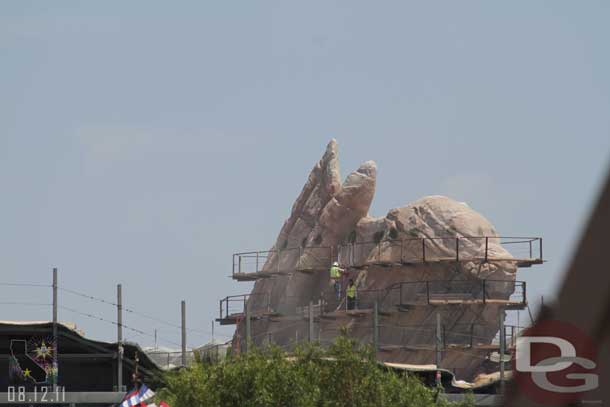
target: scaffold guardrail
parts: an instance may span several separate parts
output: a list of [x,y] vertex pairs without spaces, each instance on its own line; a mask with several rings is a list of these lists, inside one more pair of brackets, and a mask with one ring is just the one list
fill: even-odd
[[[412,238],[400,239],[385,239],[378,241],[355,242],[341,244],[335,247],[329,246],[294,247],[261,251],[242,252],[233,254],[232,269],[232,278],[249,281],[276,275],[327,270],[334,260],[338,260],[342,267],[360,268],[372,265],[381,265],[385,266],[437,262],[510,262],[521,268],[543,263],[543,254],[542,237],[498,237],[494,236],[472,237],[455,237]],[[497,250],[498,245],[506,250]]]
[[[340,245],[338,251],[338,259],[340,263],[352,267],[362,267],[373,264],[386,265],[393,265],[448,261],[453,262],[463,262],[468,261],[483,262],[492,261],[497,262],[502,261],[513,262],[520,266],[526,266],[542,263],[542,238],[536,237],[492,237],[486,236],[476,237],[446,237],[391,239],[386,239],[379,241],[352,242]],[[498,245],[506,250],[498,253],[495,249]]]
[[[393,312],[401,309],[415,306],[472,305],[481,305],[494,304],[510,309],[521,309],[527,306],[526,281],[520,281],[485,279],[475,279],[473,280],[435,280],[398,282],[382,289],[357,289],[354,309],[348,309],[344,290],[340,298],[333,295],[325,297],[323,293],[306,301],[297,297],[282,298],[281,311],[272,308],[270,295],[261,293],[229,296],[220,300],[220,311],[218,321],[224,324],[234,324],[246,316],[246,307],[250,305],[250,317],[257,318],[274,315],[293,316],[306,316],[308,304],[313,304],[319,316],[345,311],[372,310],[376,302],[381,312]],[[256,298],[255,305],[249,304],[251,296]]]
[[[520,281],[485,279],[477,279],[473,280],[445,280],[411,281],[395,283],[386,290],[386,296],[382,303],[390,303],[400,307],[424,305],[465,304],[495,304],[515,308],[522,308],[527,306],[526,289],[526,281]],[[506,296],[507,292],[512,294]]]
[[255,309],[250,309],[252,317],[262,316],[270,312],[270,294],[264,293],[260,294],[245,294],[228,296],[220,300],[219,307],[219,318],[216,320],[222,324],[220,325],[234,324],[245,317],[248,301],[252,298],[256,298],[261,301],[262,306],[259,306]]

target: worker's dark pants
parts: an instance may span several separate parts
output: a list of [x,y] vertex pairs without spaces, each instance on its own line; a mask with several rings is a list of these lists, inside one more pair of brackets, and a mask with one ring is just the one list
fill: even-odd
[[341,299],[341,283],[340,279],[334,279],[334,289],[337,300],[340,301]]
[[354,297],[347,297],[347,306],[348,310],[352,310],[355,309],[356,305],[356,298]]

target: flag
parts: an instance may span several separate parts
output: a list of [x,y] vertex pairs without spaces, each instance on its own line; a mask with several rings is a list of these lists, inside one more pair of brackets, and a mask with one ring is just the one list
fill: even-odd
[[121,407],[131,407],[134,405],[130,403],[130,400],[138,396],[138,392],[137,388],[136,390],[133,390],[125,395],[121,404]]
[[147,400],[155,395],[155,392],[154,392],[145,385],[143,383],[140,388],[139,394],[140,402]]
[[123,402],[122,401],[121,407],[136,407],[156,394],[151,390],[144,384],[142,384],[139,389],[136,389],[126,395]]
[[[142,402],[140,405],[140,407],[157,407],[157,405],[153,403],[149,404]],[[166,402],[162,401],[160,401],[160,403],[158,407],[170,407]]]

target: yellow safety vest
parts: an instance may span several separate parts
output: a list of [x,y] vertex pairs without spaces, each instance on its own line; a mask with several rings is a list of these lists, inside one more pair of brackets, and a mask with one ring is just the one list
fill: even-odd
[[336,279],[340,278],[340,274],[339,267],[337,266],[332,266],[330,269],[330,278],[335,279]]
[[356,286],[354,285],[352,285],[348,287],[347,292],[347,297],[350,298],[355,298],[356,294]]

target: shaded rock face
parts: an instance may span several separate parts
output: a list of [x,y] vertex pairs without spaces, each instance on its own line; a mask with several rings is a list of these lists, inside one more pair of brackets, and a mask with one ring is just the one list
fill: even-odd
[[[381,290],[405,281],[444,280],[461,280],[474,281],[489,279],[506,281],[487,288],[496,296],[507,298],[513,293],[516,270],[514,263],[506,261],[482,262],[472,261],[393,265],[389,267],[376,266],[375,260],[395,256],[421,256],[420,237],[433,238],[425,249],[426,257],[441,258],[455,256],[457,244],[464,258],[480,256],[485,248],[497,258],[510,259],[511,255],[500,244],[496,230],[490,222],[467,205],[443,196],[429,196],[400,208],[391,209],[385,217],[371,218],[368,213],[375,191],[376,166],[373,161],[366,161],[341,184],[336,141],[331,140],[322,158],[313,168],[263,267],[263,272],[286,271],[281,274],[255,282],[249,301],[251,311],[270,309],[285,317],[255,319],[252,323],[252,337],[255,345],[270,341],[286,347],[296,340],[306,339],[309,332],[307,322],[298,313],[311,302],[334,298],[327,268],[331,261],[338,260],[342,265],[357,264],[367,266],[348,269],[349,277],[357,282],[359,291]],[[473,341],[488,345],[497,333],[497,321],[501,308],[494,304],[448,306],[417,306],[401,312],[389,312],[382,315],[379,342],[383,345],[434,345],[436,315],[440,313],[444,329],[456,334],[451,343]],[[352,316],[343,314],[331,319],[321,318],[316,320],[314,337],[324,343],[331,341],[345,327],[364,342],[372,339],[371,316]],[[455,351],[445,351],[442,367],[453,368],[460,378],[472,378],[475,374],[484,372],[490,368],[483,363],[486,353],[472,349],[466,354]],[[390,349],[377,354],[380,359],[400,363],[428,364],[435,362],[435,352],[427,350]],[[240,322],[234,339],[242,347],[245,334],[245,324]],[[411,247],[392,243],[410,239],[418,246]],[[309,272],[296,272],[297,268]]]

